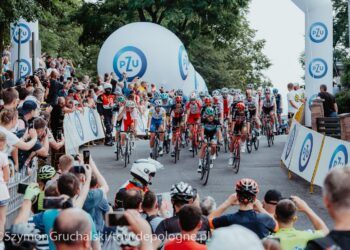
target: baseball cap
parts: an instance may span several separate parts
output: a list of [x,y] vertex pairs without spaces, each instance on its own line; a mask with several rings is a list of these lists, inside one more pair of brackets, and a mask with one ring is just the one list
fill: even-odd
[[38,106],[37,106],[36,102],[35,102],[31,100],[28,100],[24,102],[22,107],[21,112],[23,115],[27,114],[33,111],[34,110],[36,110]]
[[264,200],[267,204],[276,205],[277,205],[278,202],[283,199],[281,192],[277,190],[271,189],[272,190],[268,190],[265,195]]

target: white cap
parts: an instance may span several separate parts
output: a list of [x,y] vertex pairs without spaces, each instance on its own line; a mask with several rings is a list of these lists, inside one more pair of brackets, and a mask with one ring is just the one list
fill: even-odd
[[207,245],[209,250],[214,250],[218,249],[223,250],[264,250],[264,248],[261,241],[255,233],[248,229],[242,226],[238,225],[232,225],[232,226],[215,229],[212,237],[209,241]]

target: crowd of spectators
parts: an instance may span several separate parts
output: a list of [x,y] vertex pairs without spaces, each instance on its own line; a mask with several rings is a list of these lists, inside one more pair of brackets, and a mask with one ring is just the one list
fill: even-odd
[[[77,111],[84,112],[84,107],[99,109],[99,96],[106,94],[106,88],[116,95],[122,95],[138,104],[139,110],[146,106],[148,100],[156,91],[156,87],[136,78],[128,83],[126,74],[120,80],[113,74],[106,74],[93,83],[87,75],[77,79],[72,61],[61,58],[43,57],[39,69],[35,70],[34,74],[22,80],[16,80],[9,66],[8,55],[4,52],[2,75],[3,79],[2,102],[0,117],[0,233],[3,243],[0,248],[13,249],[148,249],[246,249],[350,249],[350,188],[348,184],[350,168],[332,170],[325,180],[323,193],[325,206],[334,221],[334,229],[330,232],[323,220],[299,197],[282,194],[277,190],[269,190],[265,195],[263,201],[258,201],[259,185],[254,179],[242,179],[235,184],[226,201],[217,206],[214,198],[208,196],[201,199],[200,192],[185,182],[176,183],[163,192],[169,192],[170,199],[168,204],[164,197],[153,192],[150,187],[151,181],[161,164],[149,159],[136,161],[131,168],[132,179],[117,192],[114,207],[108,201],[109,186],[92,157],[85,164],[81,155],[68,155],[63,153],[55,166],[50,166],[48,160],[52,153],[62,149],[65,141],[63,127],[64,114]],[[10,229],[4,235],[5,229],[7,204],[11,198],[6,185],[16,174],[31,175],[33,163],[39,157],[42,163],[37,171],[38,182],[29,184],[24,190],[23,203]],[[314,228],[308,232],[294,228],[298,213],[303,213],[308,217]],[[106,129],[112,123],[105,118],[115,119],[102,110],[98,110],[104,119]],[[297,98],[287,98],[292,103],[297,100],[305,101],[301,95]],[[302,93],[295,85],[289,87],[297,93]],[[238,208],[237,212],[227,213],[232,206]],[[109,146],[111,141],[107,132],[105,143]]]

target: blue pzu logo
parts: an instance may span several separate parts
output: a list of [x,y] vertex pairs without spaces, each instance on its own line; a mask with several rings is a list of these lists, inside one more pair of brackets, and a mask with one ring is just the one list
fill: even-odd
[[322,60],[324,59],[317,58],[310,62],[309,67],[309,72],[310,76],[316,79],[318,79],[322,78],[327,74],[328,68],[326,61]]
[[299,171],[302,172],[305,170],[308,164],[312,153],[313,145],[313,137],[311,133],[308,133],[304,141],[300,152],[299,161]]
[[[27,60],[23,59],[21,59],[19,65],[20,78],[24,79],[27,76],[31,74],[31,65]],[[15,71],[15,67],[19,66],[18,65],[18,63],[15,63],[13,66],[14,71]]]
[[188,55],[183,45],[181,45],[179,49],[178,58],[179,67],[180,71],[181,78],[184,80],[186,79],[188,75],[189,65],[189,60]]
[[78,114],[80,112],[76,111],[74,114],[74,119],[76,130],[79,136],[82,141],[84,140],[84,133],[80,118]]
[[311,96],[308,101],[308,105],[310,110],[311,110],[311,106],[313,102],[317,97],[319,95],[315,94]]
[[347,150],[345,146],[341,144],[341,145],[338,146],[333,153],[329,164],[329,170],[337,166],[344,166],[348,164],[348,154]]
[[296,131],[296,125],[294,125],[294,127],[290,135],[288,142],[286,151],[285,156],[285,161],[289,156],[295,139]]
[[320,22],[316,22],[318,23],[314,23],[310,28],[310,38],[313,42],[317,43],[321,43],[321,42],[325,41],[328,35],[328,30],[325,24],[324,24]]
[[19,43],[19,32],[21,32],[20,35],[21,44],[23,44],[29,41],[31,37],[31,31],[27,24],[21,23],[19,23],[19,24],[15,26],[12,28],[12,32],[13,40],[17,43]]
[[126,46],[119,50],[114,57],[113,62],[113,67],[114,71],[120,79],[122,76],[123,72],[127,73],[128,77],[127,81],[131,81],[136,77],[140,77],[140,78],[145,74],[147,67],[147,60],[145,54],[139,49],[133,46]]
[[98,135],[98,128],[96,118],[94,113],[92,109],[89,109],[88,116],[89,114],[89,119],[90,127],[93,133],[97,138]]

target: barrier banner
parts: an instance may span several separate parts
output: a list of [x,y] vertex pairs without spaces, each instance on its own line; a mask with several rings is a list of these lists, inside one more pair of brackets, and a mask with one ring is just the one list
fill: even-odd
[[322,145],[323,135],[316,132],[300,125],[300,126],[293,152],[289,168],[290,171],[296,174],[309,182],[311,182],[314,172],[319,153]]
[[65,115],[64,122],[65,149],[67,154],[77,154],[78,152],[79,146],[91,141],[100,139],[105,137],[100,117],[96,110],[88,108],[84,108],[84,112],[82,113],[78,111]]
[[326,137],[323,148],[323,152],[321,156],[319,164],[316,175],[313,184],[323,187],[323,182],[328,172],[337,167],[345,167],[349,162],[350,143],[345,141],[329,137]]
[[288,137],[287,142],[284,147],[284,149],[281,158],[282,161],[287,168],[289,168],[296,142],[298,137],[298,133],[300,129],[301,125],[294,119],[293,120]]

